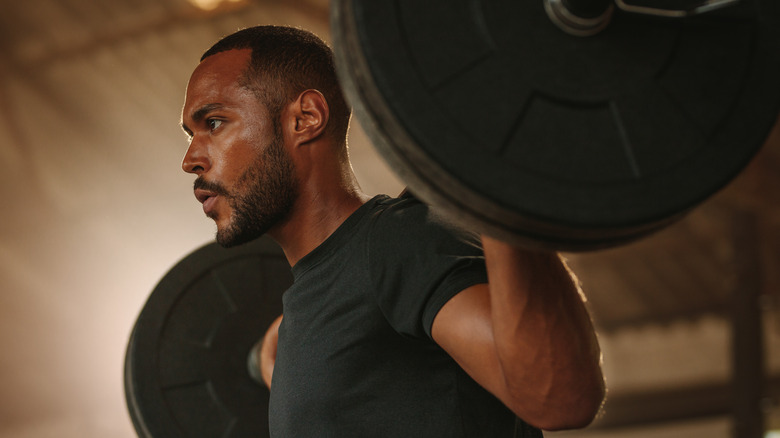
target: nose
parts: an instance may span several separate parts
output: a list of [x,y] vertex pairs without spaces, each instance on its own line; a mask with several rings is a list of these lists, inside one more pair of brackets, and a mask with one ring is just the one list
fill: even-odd
[[209,160],[206,148],[202,145],[202,142],[198,141],[197,137],[193,137],[182,161],[182,168],[184,172],[199,175],[208,171],[210,167],[210,160]]

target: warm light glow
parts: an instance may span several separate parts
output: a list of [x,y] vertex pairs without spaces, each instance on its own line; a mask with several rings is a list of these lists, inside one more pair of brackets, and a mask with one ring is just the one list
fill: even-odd
[[189,0],[190,3],[196,7],[202,10],[208,11],[212,11],[218,7],[223,3],[236,3],[244,0]]
[[212,10],[216,8],[223,0],[189,0],[191,4],[203,10]]

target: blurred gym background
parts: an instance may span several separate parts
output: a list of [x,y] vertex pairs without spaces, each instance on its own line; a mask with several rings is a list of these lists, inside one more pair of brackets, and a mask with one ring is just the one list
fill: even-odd
[[[136,317],[155,284],[180,258],[213,239],[214,227],[192,195],[192,178],[179,169],[187,140],[178,126],[185,85],[202,52],[221,36],[254,24],[287,24],[305,28],[330,41],[328,0],[28,0],[23,2],[0,0],[0,201],[0,438],[129,438],[135,436],[125,405],[122,376],[126,343]],[[670,228],[635,244],[594,253],[566,255],[582,280],[602,343],[610,396],[601,418],[584,431],[545,434],[554,437],[733,437],[746,430],[768,437],[780,436],[780,390],[780,132],[776,127],[760,154],[732,184]],[[352,125],[350,148],[354,169],[366,193],[398,194],[404,186],[380,160],[357,124]]]

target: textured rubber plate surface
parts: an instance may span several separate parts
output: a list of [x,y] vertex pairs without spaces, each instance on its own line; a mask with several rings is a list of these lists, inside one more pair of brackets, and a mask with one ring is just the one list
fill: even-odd
[[334,42],[340,76],[358,116],[380,152],[417,195],[483,231],[543,242],[559,248],[580,249],[624,241],[662,227],[724,186],[746,165],[765,139],[778,114],[780,96],[780,7],[775,0],[744,0],[740,5],[685,19],[657,19],[617,11],[606,31],[592,37],[576,37],[563,33],[546,17],[542,1],[485,0],[338,0],[333,7]]
[[158,283],[138,317],[127,350],[125,367],[125,390],[129,410],[138,435],[143,438],[178,437],[268,437],[268,389],[250,378],[247,368],[247,360],[250,349],[261,338],[272,321],[282,313],[281,295],[293,283],[290,269],[279,247],[267,237],[227,250],[213,242],[195,251],[176,264]]

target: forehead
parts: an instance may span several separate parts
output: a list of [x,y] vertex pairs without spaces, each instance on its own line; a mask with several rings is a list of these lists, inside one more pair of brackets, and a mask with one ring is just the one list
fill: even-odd
[[249,97],[253,97],[253,93],[241,85],[241,79],[251,56],[251,49],[244,49],[240,50],[230,50],[212,55],[205,59],[197,66],[192,75],[187,86],[183,117],[205,105],[214,104],[228,105],[237,100],[243,100]]

